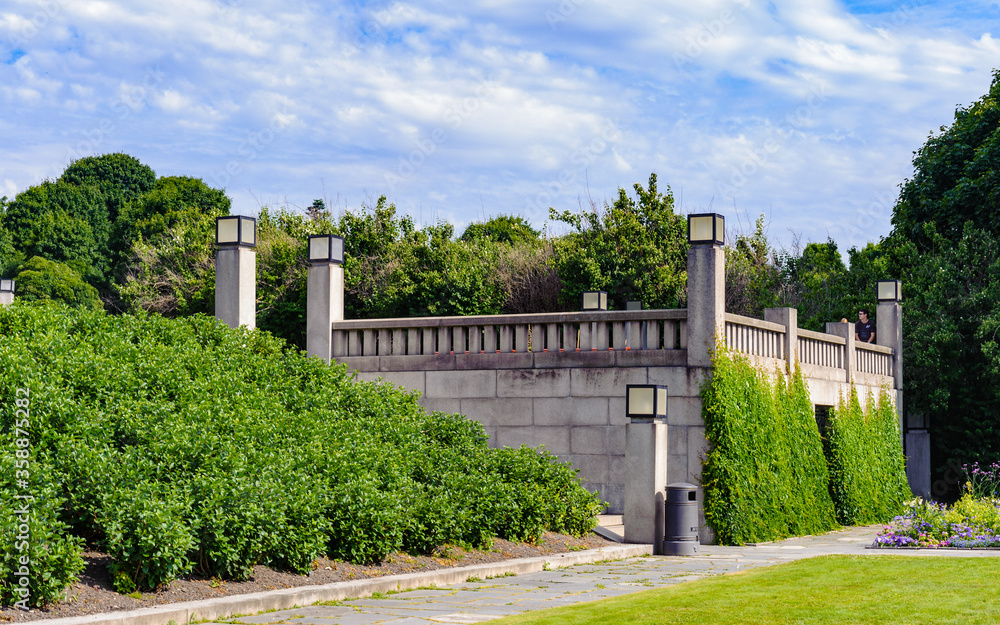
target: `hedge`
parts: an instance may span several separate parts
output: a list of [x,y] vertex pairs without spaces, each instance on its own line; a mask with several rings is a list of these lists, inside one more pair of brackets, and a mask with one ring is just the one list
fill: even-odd
[[[19,578],[10,563],[16,547],[10,503],[21,490],[33,494],[31,605],[53,602],[80,571],[83,544],[112,554],[116,585],[122,592],[157,588],[186,573],[244,580],[258,563],[304,573],[321,554],[358,563],[379,561],[395,550],[426,552],[445,542],[486,548],[495,537],[532,541],[547,529],[580,535],[593,527],[602,503],[583,488],[573,468],[534,448],[490,450],[482,426],[459,415],[426,414],[414,394],[385,383],[355,383],[349,370],[306,356],[265,332],[231,329],[204,315],[172,320],[149,314],[115,316],[48,303],[16,303],[0,311],[0,492],[0,604],[14,604]],[[30,392],[30,483],[23,490],[14,479],[16,399],[20,388]]]

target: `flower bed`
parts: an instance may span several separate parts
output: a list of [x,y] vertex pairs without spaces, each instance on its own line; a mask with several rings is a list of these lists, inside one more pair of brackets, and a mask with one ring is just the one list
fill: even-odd
[[988,497],[977,497],[969,491],[951,509],[941,504],[926,502],[919,498],[908,503],[906,513],[897,517],[879,533],[872,547],[890,548],[1000,548],[1000,500]]

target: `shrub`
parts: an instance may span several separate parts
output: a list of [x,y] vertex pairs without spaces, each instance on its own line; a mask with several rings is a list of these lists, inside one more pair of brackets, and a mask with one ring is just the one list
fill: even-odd
[[867,410],[862,410],[856,389],[852,387],[847,400],[842,399],[827,421],[826,448],[829,461],[831,492],[837,512],[838,521],[846,525],[867,524],[887,521],[901,512],[903,504],[911,495],[905,473],[905,458],[902,451],[897,413],[887,390],[882,390],[877,401],[869,395]]
[[779,372],[777,382],[772,382],[765,374],[754,369],[746,359],[720,346],[714,357],[712,377],[702,390],[703,412],[707,438],[711,445],[703,466],[702,481],[705,491],[704,505],[706,518],[723,544],[740,544],[825,531],[835,527],[834,511],[828,490],[829,479],[820,438],[814,419],[808,392],[800,371],[795,371],[788,382]]
[[15,388],[31,387],[35,452],[50,470],[55,534],[79,548],[78,536],[113,555],[116,586],[122,592],[159,587],[188,572],[233,579],[245,579],[258,563],[304,572],[319,555],[366,563],[377,562],[395,550],[430,551],[444,542],[486,546],[494,536],[531,540],[547,528],[580,533],[592,527],[599,500],[582,488],[572,469],[535,450],[491,450],[482,426],[459,415],[428,414],[418,405],[416,395],[387,384],[354,383],[346,368],[308,357],[263,331],[234,330],[204,315],[172,320],[150,314],[112,316],[53,303],[0,308],[0,425],[9,428]]

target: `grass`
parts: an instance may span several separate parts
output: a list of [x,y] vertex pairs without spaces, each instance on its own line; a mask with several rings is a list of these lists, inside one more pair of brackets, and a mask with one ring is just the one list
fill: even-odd
[[737,624],[886,624],[935,623],[988,624],[1000,622],[1000,604],[997,600],[996,578],[1000,577],[1000,558],[913,557],[909,556],[824,556],[747,571],[739,574],[719,576],[629,595],[510,617],[496,623],[543,625],[576,625],[618,623],[637,625],[666,623],[708,625],[718,623]]

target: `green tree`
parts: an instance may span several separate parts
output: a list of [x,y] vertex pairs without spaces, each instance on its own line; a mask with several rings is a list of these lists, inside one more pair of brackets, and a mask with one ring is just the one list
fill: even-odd
[[96,289],[84,281],[80,275],[70,266],[35,256],[18,268],[16,277],[18,298],[28,301],[41,300],[52,300],[61,301],[71,306],[100,309],[103,305]]
[[498,243],[514,244],[537,241],[540,237],[540,233],[532,227],[523,217],[511,215],[498,215],[482,223],[473,223],[468,226],[461,236],[459,240],[469,242],[486,240]]
[[967,108],[958,108],[951,126],[942,126],[938,135],[932,135],[916,153],[914,160],[914,175],[903,184],[893,215],[894,234],[925,247],[933,244],[924,232],[923,223],[934,223],[938,234],[953,242],[963,238],[965,222],[971,221],[978,227],[995,235],[1000,234],[1000,71],[994,70],[992,83],[987,94]]
[[103,280],[108,268],[106,252],[110,228],[106,215],[103,196],[95,187],[88,185],[78,186],[62,182],[45,181],[18,194],[3,213],[3,226],[9,231],[13,247],[27,258],[37,256],[50,260],[69,264],[78,273],[93,282]]
[[764,316],[764,309],[783,305],[788,296],[779,257],[767,240],[764,228],[764,216],[762,215],[756,220],[754,233],[750,235],[741,234],[736,237],[735,245],[726,246],[726,312],[760,318]]
[[133,156],[121,153],[115,153],[81,158],[70,164],[60,177],[60,181],[79,186],[93,185],[104,195],[107,212],[106,218],[110,224],[115,222],[122,207],[129,202],[137,200],[143,194],[153,189],[156,182],[155,172],[148,166],[143,164]]
[[686,225],[684,219],[673,211],[674,202],[669,186],[664,194],[657,189],[657,176],[651,173],[647,188],[634,184],[635,198],[629,197],[625,189],[620,189],[614,204],[577,213],[550,211],[550,218],[569,224],[574,231],[554,241],[554,266],[563,285],[559,303],[566,309],[578,309],[583,291],[602,290],[609,292],[609,304],[622,309],[628,299],[641,299],[646,308],[676,308],[683,299],[686,282]]

